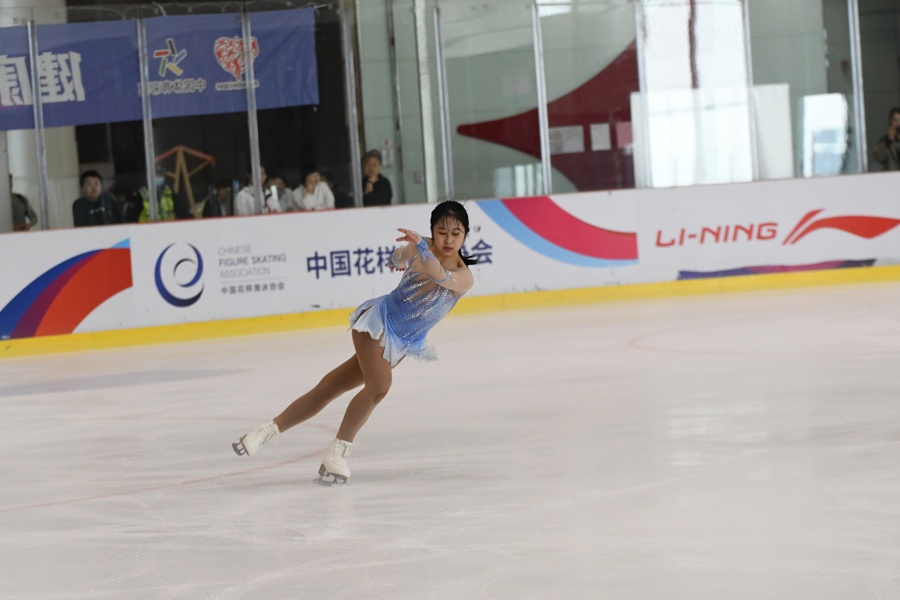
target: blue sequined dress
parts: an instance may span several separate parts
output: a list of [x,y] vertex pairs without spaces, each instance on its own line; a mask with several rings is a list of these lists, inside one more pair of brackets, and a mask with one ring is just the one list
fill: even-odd
[[392,264],[397,268],[406,268],[399,285],[391,293],[367,301],[357,307],[350,317],[351,328],[358,331],[369,333],[373,339],[379,340],[384,350],[383,357],[394,367],[404,356],[409,355],[421,360],[431,361],[437,359],[434,348],[427,342],[426,335],[430,329],[449,313],[463,294],[439,285],[453,276],[445,270],[445,279],[437,281],[424,271],[423,266],[426,261],[437,260],[428,248],[427,241],[423,237],[417,245],[418,253],[409,263],[399,264],[392,259]]

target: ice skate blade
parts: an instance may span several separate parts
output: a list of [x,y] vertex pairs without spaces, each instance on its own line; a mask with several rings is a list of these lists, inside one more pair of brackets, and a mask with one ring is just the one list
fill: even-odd
[[234,443],[233,442],[232,447],[235,453],[239,456],[249,455],[243,445],[242,440],[238,442]]
[[334,485],[345,485],[348,479],[347,477],[330,473],[326,471],[323,464],[319,470],[319,477],[313,482],[324,486],[330,487]]
[[[330,474],[325,475],[320,475],[318,478],[313,480],[314,483],[324,486],[328,487],[346,485],[347,483],[347,478]],[[333,479],[328,479],[325,477],[330,477]]]

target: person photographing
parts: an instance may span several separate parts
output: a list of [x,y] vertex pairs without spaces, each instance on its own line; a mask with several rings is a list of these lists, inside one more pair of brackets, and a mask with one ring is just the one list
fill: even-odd
[[889,113],[889,127],[887,133],[880,138],[874,149],[874,156],[877,162],[879,162],[886,171],[891,171],[900,170],[900,107],[893,107]]

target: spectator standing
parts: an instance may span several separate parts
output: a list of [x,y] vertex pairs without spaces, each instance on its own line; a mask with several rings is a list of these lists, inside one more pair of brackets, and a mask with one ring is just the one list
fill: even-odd
[[221,178],[217,180],[215,187],[215,193],[209,197],[204,205],[202,215],[204,218],[229,216],[232,212],[230,207],[231,201],[232,189],[231,182],[227,179]]
[[293,195],[291,190],[288,187],[283,177],[279,175],[275,175],[271,178],[272,186],[276,189],[274,193],[279,207],[279,212],[285,213],[292,210]]
[[[158,217],[160,221],[169,221],[190,218],[191,215],[184,200],[165,182],[165,173],[158,165],[154,182],[157,192]],[[150,222],[150,205],[149,190],[146,185],[139,189],[139,194],[142,205],[142,210],[138,218],[138,222]]]
[[75,200],[72,204],[74,227],[117,224],[117,219],[114,197],[102,192],[102,177],[96,170],[87,170],[79,178],[82,196]]
[[9,181],[13,220],[13,231],[26,231],[31,229],[37,225],[38,221],[38,217],[28,201],[24,196],[13,191],[13,177],[10,173]]
[[891,171],[900,170],[900,107],[893,107],[889,113],[889,128],[886,134],[880,138],[874,149],[874,156],[877,162],[881,163],[882,167],[886,170]]
[[335,208],[335,200],[331,188],[323,181],[317,167],[311,166],[306,169],[303,184],[293,191],[293,208],[300,211],[329,210]]
[[234,201],[234,216],[241,216],[275,213],[281,212],[277,199],[275,187],[269,182],[265,166],[260,165],[260,175],[262,184],[263,198],[261,202],[256,199],[252,183],[252,175],[249,169],[246,180],[246,184],[238,193]]
[[363,169],[364,173],[363,182],[364,195],[363,196],[363,205],[367,206],[390,205],[392,200],[392,187],[390,181],[381,174],[382,156],[378,150],[370,150],[365,156],[363,163]]
[[142,210],[142,206],[138,194],[129,187],[126,182],[121,179],[114,182],[112,188],[111,192],[116,204],[117,221],[121,223],[137,223]]

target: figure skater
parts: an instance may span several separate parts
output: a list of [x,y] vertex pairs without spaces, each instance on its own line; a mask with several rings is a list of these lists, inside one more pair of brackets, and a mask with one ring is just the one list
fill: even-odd
[[398,228],[403,235],[396,240],[407,243],[393,252],[388,265],[391,270],[405,271],[398,286],[390,294],[363,302],[350,316],[351,332],[355,354],[322,378],[317,385],[294,401],[279,415],[269,422],[256,427],[231,446],[238,455],[255,455],[263,445],[276,441],[279,434],[312,417],[344,392],[363,386],[349,403],[338,431],[321,463],[318,482],[328,485],[347,482],[350,472],[347,462],[354,439],[376,406],[388,394],[392,381],[392,369],[407,355],[424,360],[436,360],[435,352],[426,340],[426,333],[444,317],[473,285],[473,276],[468,268],[476,259],[462,255],[462,245],[469,231],[468,215],[464,207],[456,201],[446,201],[437,205],[431,214],[430,225],[432,238],[426,238],[411,230]]

